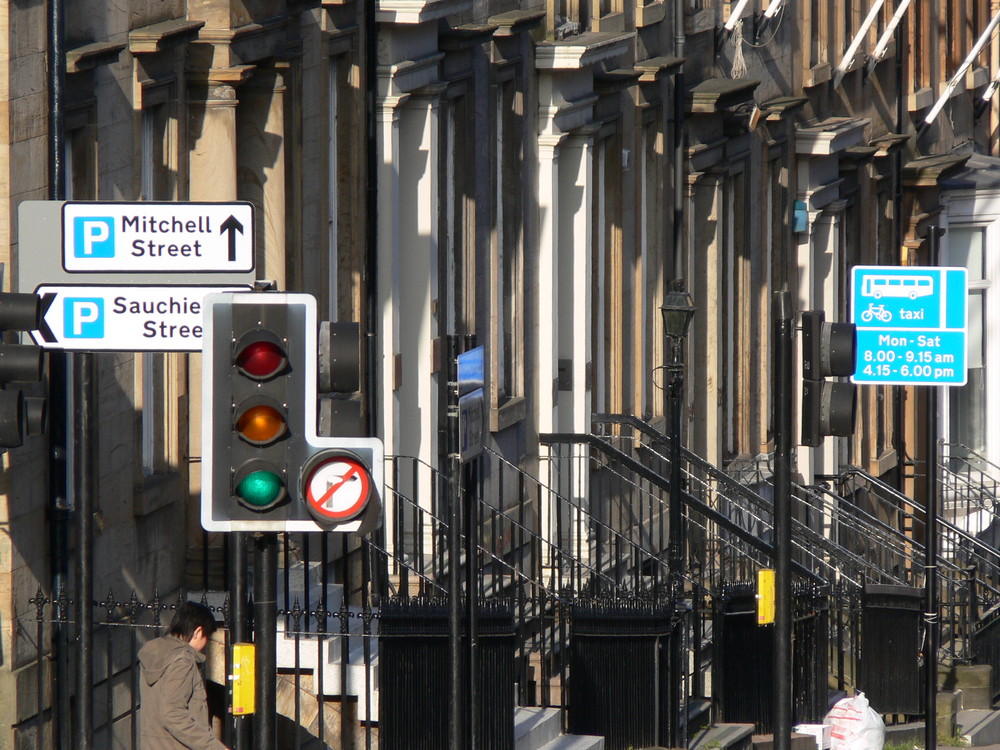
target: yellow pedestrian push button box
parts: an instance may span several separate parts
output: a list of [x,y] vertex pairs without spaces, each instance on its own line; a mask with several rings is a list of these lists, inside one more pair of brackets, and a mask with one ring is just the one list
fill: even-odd
[[251,714],[255,712],[255,648],[253,643],[235,643],[233,647],[232,668],[233,672],[230,676],[232,687],[232,715],[239,716]]
[[775,573],[774,569],[762,569],[758,571],[757,588],[757,619],[758,625],[774,624],[775,620],[775,598],[776,594]]

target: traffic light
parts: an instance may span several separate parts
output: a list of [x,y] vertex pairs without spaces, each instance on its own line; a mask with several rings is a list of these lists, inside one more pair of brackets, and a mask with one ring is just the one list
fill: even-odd
[[206,297],[203,360],[202,526],[209,531],[366,531],[380,520],[379,498],[383,473],[382,442],[371,438],[319,437],[317,417],[318,342],[315,299],[308,294],[218,293]]
[[[26,397],[21,389],[8,387],[12,383],[38,382],[43,376],[43,349],[37,346],[11,343],[0,343],[0,428],[0,448],[10,448],[22,445],[24,436],[43,434],[45,424],[45,399],[40,397]],[[38,330],[42,314],[40,296],[28,293],[0,293],[0,332]]]
[[353,322],[324,322],[320,323],[318,348],[319,434],[326,436],[359,437],[363,435],[361,403],[357,396],[360,386],[361,342],[359,323]]
[[856,409],[856,388],[853,384],[826,380],[827,377],[844,377],[852,375],[855,369],[856,333],[854,324],[825,322],[823,311],[807,311],[802,313],[803,351],[802,369],[803,377],[801,412],[801,444],[814,447],[820,445],[824,436],[845,436],[853,433]]

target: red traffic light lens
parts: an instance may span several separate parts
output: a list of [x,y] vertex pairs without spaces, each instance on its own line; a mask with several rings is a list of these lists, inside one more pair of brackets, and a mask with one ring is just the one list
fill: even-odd
[[244,410],[238,415],[235,425],[236,429],[243,438],[254,445],[264,445],[272,442],[280,437],[285,433],[287,425],[284,417],[279,409],[268,404],[256,404]]
[[239,351],[236,357],[236,365],[243,373],[252,378],[262,380],[275,376],[284,368],[287,362],[285,351],[276,343],[266,340],[257,340],[246,345]]

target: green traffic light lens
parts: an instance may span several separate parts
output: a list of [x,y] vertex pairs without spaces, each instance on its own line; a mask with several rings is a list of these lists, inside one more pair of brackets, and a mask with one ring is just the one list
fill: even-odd
[[280,477],[271,471],[263,470],[258,470],[252,472],[243,478],[236,487],[236,494],[239,499],[252,508],[264,509],[278,502],[284,495],[285,490],[284,483]]

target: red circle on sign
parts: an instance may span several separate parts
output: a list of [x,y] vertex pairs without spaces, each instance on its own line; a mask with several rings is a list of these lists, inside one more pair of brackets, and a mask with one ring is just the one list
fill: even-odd
[[357,459],[340,454],[326,458],[309,468],[304,484],[304,494],[311,512],[319,521],[343,521],[352,519],[362,512],[366,506],[370,495],[371,481],[367,468]]

